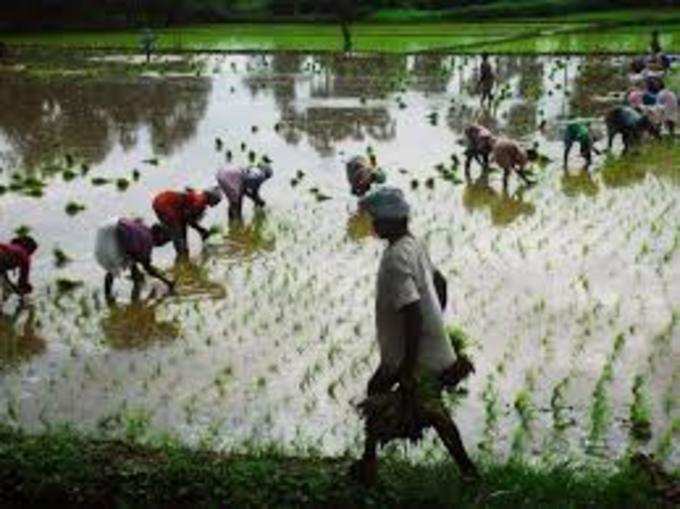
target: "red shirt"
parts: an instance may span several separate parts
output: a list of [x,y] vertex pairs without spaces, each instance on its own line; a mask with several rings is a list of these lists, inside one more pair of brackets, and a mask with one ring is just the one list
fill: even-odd
[[204,192],[190,190],[185,192],[166,191],[159,194],[153,199],[153,208],[160,220],[164,223],[170,226],[185,226],[190,222],[197,220],[203,215],[207,207],[207,198]]
[[11,244],[0,244],[0,270],[5,271],[11,271],[16,269],[20,269],[19,288],[22,289],[30,288],[29,284],[30,264],[30,256],[21,245]]

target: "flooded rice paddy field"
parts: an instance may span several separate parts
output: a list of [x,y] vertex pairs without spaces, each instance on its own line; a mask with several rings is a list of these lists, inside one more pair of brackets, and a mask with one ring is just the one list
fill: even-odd
[[[0,73],[1,236],[7,239],[17,227],[28,226],[41,243],[33,269],[35,291],[29,308],[16,314],[16,300],[7,299],[0,327],[0,419],[34,429],[65,421],[84,429],[144,437],[148,430],[168,432],[191,444],[202,443],[221,449],[275,442],[284,447],[337,453],[357,447],[363,434],[354,407],[379,359],[374,341],[373,305],[375,277],[382,245],[370,235],[370,222],[359,214],[345,182],[343,161],[355,153],[374,152],[390,183],[405,188],[413,209],[412,230],[428,243],[433,259],[449,279],[451,300],[446,319],[466,331],[477,370],[455,402],[454,414],[470,449],[496,455],[617,457],[632,448],[650,449],[675,466],[680,462],[678,396],[680,369],[680,158],[668,140],[625,159],[598,157],[592,175],[582,173],[576,149],[567,175],[561,169],[560,125],[568,117],[599,117],[626,87],[625,58],[497,57],[501,83],[492,111],[481,111],[474,87],[476,60],[459,56],[305,55],[281,54],[195,57],[183,72],[125,73],[83,77],[79,72],[49,80],[13,70]],[[211,186],[228,149],[244,164],[250,151],[272,158],[276,176],[262,188],[267,210],[254,215],[248,204],[244,227],[228,226],[224,204],[210,210],[204,222],[222,229],[203,249],[193,235],[191,263],[174,267],[171,246],[156,252],[155,262],[179,278],[177,296],[164,296],[162,287],[149,281],[142,303],[129,304],[130,281],[117,281],[119,306],[109,310],[102,302],[103,273],[94,262],[92,251],[96,227],[112,215],[154,217],[149,203],[155,192],[168,188]],[[476,166],[468,183],[451,156],[464,157],[460,141],[465,124],[476,120],[529,144],[539,141],[539,151],[552,161],[534,167],[537,185],[524,189],[515,179],[504,193],[499,171],[483,180]],[[442,455],[431,437],[413,455]],[[542,119],[549,123],[545,135],[537,130]],[[70,261],[52,253],[61,249]]]

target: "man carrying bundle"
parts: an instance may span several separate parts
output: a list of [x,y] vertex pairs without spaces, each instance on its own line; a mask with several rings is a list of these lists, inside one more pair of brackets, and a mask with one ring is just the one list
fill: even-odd
[[389,243],[381,259],[377,282],[376,307],[377,338],[382,362],[368,383],[368,397],[359,407],[366,424],[366,440],[363,458],[353,466],[354,472],[366,485],[375,482],[377,473],[377,447],[397,438],[418,440],[426,428],[433,426],[458,466],[465,480],[474,480],[477,476],[476,468],[466,453],[458,430],[443,403],[441,396],[442,390],[453,387],[473,371],[472,364],[465,358],[457,359],[444,327],[443,310],[446,304],[446,281],[434,267],[425,248],[408,231],[409,207],[401,190],[385,186],[362,200],[362,207],[372,215],[375,233]]

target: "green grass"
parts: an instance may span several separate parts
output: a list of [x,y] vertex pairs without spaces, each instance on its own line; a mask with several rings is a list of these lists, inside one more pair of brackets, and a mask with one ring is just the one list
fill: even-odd
[[[505,21],[496,20],[483,22],[377,23],[359,23],[353,27],[354,49],[358,51],[405,52],[441,50],[476,53],[482,50],[507,53],[581,53],[595,51],[618,53],[646,51],[649,41],[650,23],[662,30],[662,44],[670,51],[680,51],[680,15],[655,11],[616,11],[608,15],[582,16],[543,19],[534,18]],[[244,24],[201,25],[158,30],[158,50],[163,52],[184,51],[338,51],[343,48],[339,26],[331,24]],[[112,49],[126,51],[139,51],[140,32],[136,31],[75,31],[4,34],[3,41],[11,45],[43,45],[53,47],[88,49]]]
[[275,449],[253,451],[243,455],[224,455],[204,450],[189,450],[167,438],[150,447],[119,440],[101,440],[79,434],[68,428],[59,428],[34,437],[3,425],[0,429],[0,500],[4,506],[20,506],[80,504],[87,506],[146,507],[189,505],[193,507],[433,507],[660,507],[659,492],[678,480],[677,472],[660,484],[633,462],[623,461],[608,469],[587,464],[562,463],[558,466],[532,466],[523,462],[481,465],[482,481],[472,486],[462,485],[452,464],[445,462],[416,465],[395,457],[383,460],[377,485],[369,490],[357,484],[346,474],[352,458],[297,457],[287,456]]

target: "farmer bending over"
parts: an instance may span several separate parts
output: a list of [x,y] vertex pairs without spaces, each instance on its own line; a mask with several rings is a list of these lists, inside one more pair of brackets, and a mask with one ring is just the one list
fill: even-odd
[[178,256],[189,256],[187,233],[188,226],[195,229],[204,241],[209,237],[210,232],[199,224],[208,206],[213,207],[220,203],[221,197],[219,190],[213,189],[198,191],[191,189],[187,189],[183,192],[169,191],[160,192],[153,200],[153,208],[159,220],[168,230]]
[[354,465],[355,472],[364,483],[374,483],[377,472],[377,447],[396,438],[420,439],[423,429],[433,426],[466,479],[471,480],[477,476],[476,469],[466,453],[457,428],[442,402],[441,391],[456,384],[474,369],[467,359],[457,360],[444,328],[443,309],[446,303],[446,281],[434,267],[425,248],[408,231],[409,207],[401,191],[392,187],[384,187],[362,200],[362,207],[372,215],[375,233],[389,243],[381,259],[377,280],[376,307],[377,338],[382,362],[368,383],[368,398],[359,406],[366,421],[366,441],[362,459]]
[[[0,276],[10,288],[15,293],[23,300],[23,296],[32,292],[32,287],[29,281],[31,258],[32,254],[36,251],[38,246],[35,240],[29,236],[21,236],[13,239],[10,243],[0,243]],[[17,270],[20,272],[16,283],[12,282],[9,277],[9,273]]]
[[149,228],[140,219],[114,218],[100,227],[97,232],[95,247],[95,257],[100,266],[106,271],[105,282],[105,295],[108,303],[113,303],[112,289],[114,280],[120,273],[129,268],[134,283],[133,300],[138,296],[140,286],[144,278],[137,265],[141,265],[148,274],[164,282],[171,292],[175,284],[170,281],[157,269],[152,264],[152,251],[155,246],[161,246],[170,241],[170,235],[166,228],[158,223]]
[[592,151],[599,155],[599,151],[594,146],[594,136],[588,124],[584,122],[575,121],[568,124],[565,132],[564,141],[564,169],[567,170],[569,154],[574,143],[579,143],[581,156],[585,159],[585,171],[589,168],[592,162]]
[[381,184],[385,182],[386,178],[384,172],[377,168],[372,164],[363,156],[356,156],[349,160],[346,165],[346,171],[347,179],[351,189],[352,194],[360,197],[365,195],[370,189],[374,183]]
[[229,219],[241,221],[242,215],[243,197],[245,196],[252,200],[257,207],[263,207],[267,204],[260,196],[259,192],[262,184],[273,176],[273,171],[270,165],[266,163],[261,163],[256,166],[241,168],[234,166],[228,166],[218,171],[216,177],[219,186],[229,201]]

